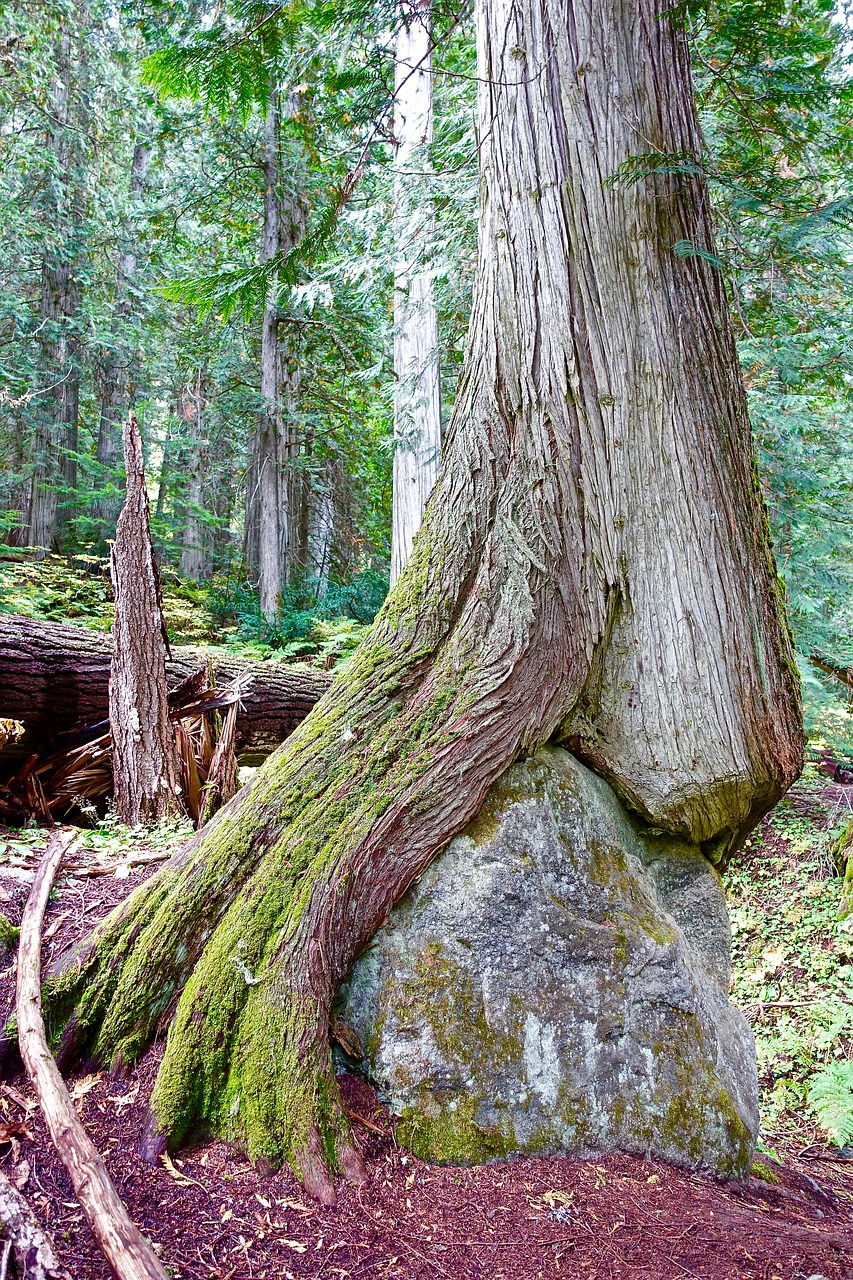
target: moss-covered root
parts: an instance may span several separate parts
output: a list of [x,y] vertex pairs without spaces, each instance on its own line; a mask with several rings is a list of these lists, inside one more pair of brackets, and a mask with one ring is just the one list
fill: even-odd
[[0,956],[4,956],[10,953],[17,947],[20,933],[20,929],[11,923],[4,914],[0,913]]
[[[220,973],[216,989],[197,981],[195,973],[169,1032],[166,1051],[151,1098],[142,1154],[151,1163],[166,1149],[175,1147],[195,1125],[218,1133],[255,1158],[276,1165],[288,1161],[311,1195],[325,1205],[335,1204],[333,1173],[339,1171],[355,1185],[366,1179],[365,1163],[355,1145],[332,1068],[325,1001],[293,995],[288,1001],[270,982],[251,992],[238,1016],[236,1033],[229,1037],[230,1016],[220,1023],[221,1014],[233,1010],[234,990],[229,991],[229,975]],[[208,985],[212,977],[211,968],[202,963]]]
[[334,984],[305,915],[297,925],[293,919],[294,903],[285,877],[262,877],[267,893],[258,895],[257,884],[247,886],[207,943],[180,998],[152,1096],[144,1153],[151,1160],[167,1146],[173,1149],[195,1128],[214,1132],[243,1149],[251,1158],[277,1166],[287,1161],[314,1196],[325,1204],[334,1202],[333,1174],[337,1170],[356,1183],[365,1177],[364,1165],[353,1141],[334,1076],[328,1032],[329,1004]]

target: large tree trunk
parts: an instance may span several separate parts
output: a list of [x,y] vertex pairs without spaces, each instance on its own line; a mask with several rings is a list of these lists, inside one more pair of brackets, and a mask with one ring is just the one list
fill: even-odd
[[[120,473],[123,424],[131,407],[131,344],[128,339],[128,328],[133,312],[131,295],[137,271],[133,217],[138,214],[150,164],[150,149],[147,143],[138,142],[135,146],[131,165],[129,215],[118,258],[112,329],[112,343],[101,372],[100,420],[97,447],[97,461],[103,469],[101,484],[106,487],[114,486],[120,491],[122,480]],[[122,504],[121,496],[106,491],[95,502],[95,513],[102,523],[103,537],[111,535]]]
[[113,627],[113,656],[109,684],[109,704],[114,800],[119,819],[131,826],[180,814],[180,770],[174,732],[169,715],[165,665],[167,646],[157,570],[150,535],[148,499],[145,484],[141,437],[135,416],[131,413],[124,429],[126,495],[109,561],[115,599],[115,617]]
[[432,275],[422,257],[433,233],[433,216],[428,202],[417,198],[417,173],[429,166],[428,148],[433,136],[432,43],[429,0],[405,0],[399,6],[395,66],[395,135],[394,228],[395,239],[394,364],[396,383],[394,409],[395,447],[393,485],[391,580],[393,586],[411,552],[413,541],[438,473],[441,448],[438,323]]
[[[698,156],[700,147],[685,33],[663,0],[480,0],[478,11],[481,165],[481,250],[467,360],[439,479],[412,556],[362,647],[304,723],[211,825],[99,927],[64,970],[54,993],[54,1017],[66,1022],[65,1053],[87,1049],[106,1062],[135,1056],[176,1008],[151,1102],[149,1154],[200,1123],[240,1143],[253,1156],[290,1160],[316,1195],[331,1201],[330,1166],[361,1175],[334,1080],[328,1040],[329,995],[399,897],[441,846],[476,813],[489,786],[512,761],[551,739],[563,740],[610,781],[642,820],[700,843],[713,860],[731,852],[797,774],[803,756],[798,685],[752,452],[723,281],[706,253],[713,245],[706,190],[699,177],[661,174],[631,182],[608,181],[642,152]],[[681,241],[703,252],[684,256],[672,251]]]
[[[0,716],[22,721],[26,730],[20,743],[4,747],[2,767],[17,768],[23,757],[36,753],[43,756],[62,744],[56,739],[105,722],[108,715],[108,685],[112,653],[111,637],[79,627],[39,621],[0,613]],[[251,678],[237,717],[236,750],[243,763],[259,763],[288,737],[330,685],[330,676],[324,671],[306,671],[283,664],[223,659],[218,653],[213,659],[213,676],[221,687],[245,673]],[[173,648],[166,664],[167,684],[171,690],[193,674],[210,659],[209,651],[187,647]]]

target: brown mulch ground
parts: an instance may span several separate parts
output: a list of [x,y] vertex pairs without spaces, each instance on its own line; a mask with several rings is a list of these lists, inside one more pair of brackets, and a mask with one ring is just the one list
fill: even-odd
[[[853,1278],[853,1161],[809,1160],[788,1154],[776,1186],[753,1178],[744,1184],[719,1184],[656,1162],[616,1156],[581,1162],[549,1157],[463,1169],[428,1167],[395,1145],[391,1121],[368,1085],[350,1076],[343,1079],[344,1098],[368,1164],[371,1180],[358,1190],[341,1185],[339,1207],[323,1210],[307,1198],[289,1171],[269,1174],[254,1168],[222,1142],[202,1143],[180,1153],[169,1167],[148,1168],[137,1155],[146,1102],[161,1050],[156,1047],[128,1079],[77,1075],[69,1083],[84,1120],[135,1220],[152,1240],[172,1274],[185,1280],[316,1280],[447,1277],[453,1280],[536,1280],[540,1277],[575,1276],[620,1280],[846,1280]],[[18,1078],[0,1089],[0,1165],[20,1187],[51,1232],[74,1280],[103,1280],[111,1274],[93,1242],[62,1166],[50,1145],[26,1080]],[[63,881],[49,908],[45,929],[45,959],[64,949],[145,876],[140,872],[121,879],[103,876]],[[2,879],[0,909],[17,921],[29,886]],[[13,966],[0,975],[0,1012],[12,998]]]

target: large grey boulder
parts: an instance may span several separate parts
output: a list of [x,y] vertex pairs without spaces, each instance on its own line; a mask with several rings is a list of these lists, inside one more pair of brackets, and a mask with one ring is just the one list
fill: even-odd
[[730,932],[718,874],[697,848],[658,833],[640,832],[607,784],[561,749],[547,748],[511,769],[491,788],[479,816],[436,859],[397,906],[338,994],[339,1035],[402,1119],[397,1136],[418,1155],[438,1162],[473,1163],[517,1152],[587,1154],[618,1151],[654,1154],[676,1163],[728,1176],[748,1170],[758,1125],[755,1050],[749,1025],[728,1001]]

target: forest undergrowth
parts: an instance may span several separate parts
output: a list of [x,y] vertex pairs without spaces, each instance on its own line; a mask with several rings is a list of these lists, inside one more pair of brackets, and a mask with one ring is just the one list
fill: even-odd
[[[306,663],[326,669],[352,654],[366,631],[387,592],[387,581],[368,570],[345,585],[330,583],[318,598],[315,581],[308,578],[284,588],[281,613],[274,624],[261,615],[257,591],[239,576],[222,574],[200,584],[181,577],[167,566],[161,569],[162,607],[171,644],[204,645],[238,658]],[[111,630],[113,605],[107,556],[84,552],[70,556],[50,555],[40,560],[24,551],[0,548],[0,611],[42,620],[81,626],[103,632]]]
[[733,936],[733,998],[753,1025],[758,1055],[762,1117],[761,1142],[771,1155],[796,1146],[799,1151],[827,1138],[842,1149],[853,1142],[853,916],[839,918],[843,883],[836,850],[852,816],[853,786],[833,785],[815,766],[808,766],[803,776],[756,830],[725,876]]

